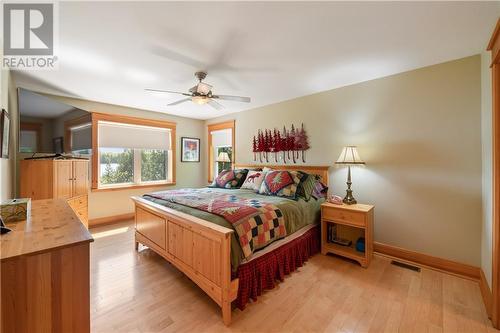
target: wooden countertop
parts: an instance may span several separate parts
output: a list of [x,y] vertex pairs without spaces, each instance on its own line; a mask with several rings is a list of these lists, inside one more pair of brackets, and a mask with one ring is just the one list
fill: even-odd
[[89,232],[81,222],[65,200],[59,199],[51,199],[47,200],[36,200],[31,202],[31,216],[25,221],[10,223],[6,225],[13,231],[0,236],[0,260],[4,260],[15,257],[49,251],[53,249],[65,247],[86,242],[92,242],[93,238]]

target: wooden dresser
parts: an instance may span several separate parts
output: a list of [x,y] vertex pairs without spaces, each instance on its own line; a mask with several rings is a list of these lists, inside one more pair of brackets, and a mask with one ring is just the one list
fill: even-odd
[[90,332],[90,283],[89,246],[93,239],[89,232],[82,224],[64,199],[32,201],[31,216],[25,221],[8,224],[12,232],[0,236],[1,292],[1,332],[17,333],[22,332]]
[[88,202],[89,180],[89,161],[80,159],[35,159],[33,160],[22,160],[20,170],[20,196],[34,200],[60,198],[66,199],[73,210],[75,211],[82,223],[88,227]]

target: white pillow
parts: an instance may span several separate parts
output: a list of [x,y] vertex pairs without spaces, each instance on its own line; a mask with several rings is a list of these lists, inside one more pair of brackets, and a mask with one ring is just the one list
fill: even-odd
[[243,189],[250,189],[256,191],[258,191],[264,179],[265,173],[266,172],[261,171],[249,170],[249,171],[245,180],[241,187]]

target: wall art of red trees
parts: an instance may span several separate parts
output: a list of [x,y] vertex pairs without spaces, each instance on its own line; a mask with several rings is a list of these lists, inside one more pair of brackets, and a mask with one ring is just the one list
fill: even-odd
[[305,151],[310,148],[307,135],[303,123],[299,129],[296,129],[292,123],[291,129],[289,130],[284,126],[282,131],[275,129],[271,130],[267,129],[261,130],[259,128],[257,135],[253,137],[253,145],[254,161],[257,161],[257,159],[261,162],[265,161],[269,162],[270,154],[275,162],[281,161],[286,164],[288,162],[296,163],[300,159],[305,163]]

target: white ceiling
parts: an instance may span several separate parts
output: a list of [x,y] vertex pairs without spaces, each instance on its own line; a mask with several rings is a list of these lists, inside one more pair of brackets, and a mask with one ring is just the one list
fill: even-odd
[[21,89],[19,93],[19,111],[21,115],[26,116],[41,118],[56,118],[70,111],[75,109],[74,107],[66,104],[61,103],[42,95],[37,94],[27,90]]
[[[59,70],[16,73],[15,78],[18,84],[35,90],[202,119],[206,119],[397,73],[483,52],[500,13],[500,2],[381,2],[273,2],[176,3],[168,2],[59,2]],[[186,103],[171,107],[165,105],[184,97],[179,95],[154,96],[143,90],[147,88],[186,91],[196,83],[194,71],[209,70],[206,82],[214,85],[214,94],[251,96],[251,104],[222,101],[226,109],[217,111],[209,107]]]

